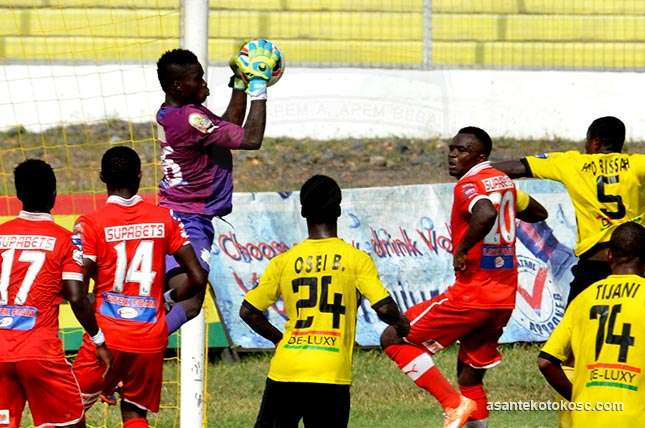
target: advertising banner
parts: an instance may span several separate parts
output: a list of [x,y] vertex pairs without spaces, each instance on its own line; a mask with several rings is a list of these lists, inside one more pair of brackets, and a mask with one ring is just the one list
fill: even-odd
[[[338,235],[345,241],[370,254],[376,263],[381,279],[402,310],[445,291],[454,280],[451,251],[450,215],[453,184],[437,184],[343,190],[342,214],[339,220]],[[248,349],[272,348],[272,344],[255,334],[237,315],[245,293],[257,285],[258,279],[271,259],[307,237],[306,221],[301,217],[298,192],[286,193],[239,193],[234,196],[234,212],[223,220],[215,219],[216,234],[212,252],[210,280],[215,289],[219,309],[233,346]],[[577,261],[572,249],[576,235],[575,216],[567,194],[560,184],[548,181],[529,180],[518,182],[518,187],[528,192],[549,210],[548,221],[536,224],[519,223],[516,227],[519,280],[515,311],[502,337],[502,342],[530,341],[544,341],[562,317],[571,278],[570,268]],[[380,334],[385,325],[379,321],[368,302],[363,300],[358,313],[357,342],[360,346],[378,346]],[[281,329],[286,317],[280,300],[267,311],[268,319]]]

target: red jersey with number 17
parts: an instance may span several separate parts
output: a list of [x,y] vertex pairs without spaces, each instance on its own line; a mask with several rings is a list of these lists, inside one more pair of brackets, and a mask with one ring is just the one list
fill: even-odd
[[476,308],[514,308],[517,285],[517,263],[515,251],[516,226],[515,222],[516,212],[516,189],[512,180],[504,173],[490,166],[488,161],[476,165],[459,179],[454,189],[454,200],[451,215],[451,222],[453,253],[467,232],[472,210],[475,204],[482,199],[489,199],[498,211],[498,216],[491,230],[482,241],[471,248],[466,257],[466,271],[456,272],[456,282],[447,290],[451,297],[465,307]]
[[82,250],[79,242],[72,242],[72,235],[70,231],[54,223],[52,216],[46,213],[34,213],[22,211],[17,218],[0,225],[0,362],[14,362],[26,360],[58,360],[63,357],[63,349],[58,334],[58,324],[59,306],[63,301],[62,290],[62,280],[73,280],[82,281]]
[[181,221],[173,217],[169,209],[155,206],[144,201],[137,194],[128,200],[112,194],[103,208],[82,216],[77,220],[75,232],[79,234],[83,243],[84,257],[95,261],[97,266],[94,290],[96,296],[95,307],[97,320],[106,338],[106,342],[110,348],[127,352],[152,353],[163,351],[167,344],[167,329],[163,304],[165,256],[176,252],[189,242]]

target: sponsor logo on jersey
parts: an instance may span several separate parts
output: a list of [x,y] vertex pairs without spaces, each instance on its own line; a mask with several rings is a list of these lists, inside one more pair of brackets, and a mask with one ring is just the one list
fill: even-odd
[[610,387],[634,391],[638,391],[640,382],[641,370],[639,367],[635,367],[624,364],[595,362],[587,365],[587,378],[586,387]]
[[37,308],[29,306],[14,306],[0,305],[0,329],[9,330],[21,330],[19,331],[31,330],[35,325],[38,312]]
[[337,331],[322,331],[310,330],[306,331],[296,330],[291,334],[284,348],[289,349],[314,350],[321,351],[340,352],[339,345],[339,339],[340,333]]
[[10,411],[7,409],[0,409],[0,424],[9,424],[10,420]]
[[132,319],[137,317],[139,313],[137,309],[129,307],[122,307],[117,310],[117,312],[121,318],[128,319]]
[[485,187],[486,192],[491,192],[514,188],[514,185],[512,179],[505,175],[501,175],[499,176],[495,176],[481,180]]
[[165,227],[163,223],[148,223],[144,224],[140,224],[120,225],[103,228],[106,242],[117,242],[127,240],[152,239],[165,237]]
[[144,323],[154,323],[157,319],[157,299],[147,296],[134,296],[110,292],[103,293],[103,301],[99,309],[99,313],[103,316],[118,320],[143,322]]
[[461,188],[463,196],[468,199],[472,197],[478,193],[477,187],[475,184],[471,183],[467,183],[460,187]]
[[219,127],[213,123],[209,118],[204,115],[200,113],[190,113],[188,120],[190,125],[196,129],[203,133],[211,133]]
[[535,258],[518,255],[518,284],[532,284],[527,287],[518,285],[516,304],[516,319],[521,328],[529,332],[528,337],[541,337],[546,341],[563,316],[566,303],[564,296],[557,292],[550,270],[543,262]]
[[56,238],[51,236],[31,235],[0,235],[0,249],[36,250],[54,251],[56,243]]

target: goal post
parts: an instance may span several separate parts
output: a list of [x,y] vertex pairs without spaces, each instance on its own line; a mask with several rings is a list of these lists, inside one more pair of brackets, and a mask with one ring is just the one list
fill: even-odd
[[[180,390],[180,428],[193,428],[203,426],[204,416],[205,387],[204,383],[206,366],[205,351],[205,324],[204,309],[195,318],[183,325],[181,329]],[[207,76],[208,60],[208,22],[209,0],[181,0],[181,47],[192,51],[197,57],[204,69],[205,76]]]

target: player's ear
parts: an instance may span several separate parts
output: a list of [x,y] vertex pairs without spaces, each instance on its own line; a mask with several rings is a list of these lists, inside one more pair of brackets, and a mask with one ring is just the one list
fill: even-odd
[[100,179],[102,182],[107,184],[104,176],[103,171],[100,171]]
[[595,138],[591,138],[593,139],[588,139],[586,143],[586,152],[591,154],[598,153],[600,152],[602,147],[602,143],[599,139]]
[[171,86],[171,90],[177,93],[181,92],[182,84],[182,83],[180,80],[176,79],[174,81],[173,79]]
[[610,266],[612,265],[614,258],[613,252],[611,248],[612,247],[609,247],[607,253],[607,261]]

